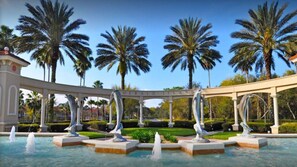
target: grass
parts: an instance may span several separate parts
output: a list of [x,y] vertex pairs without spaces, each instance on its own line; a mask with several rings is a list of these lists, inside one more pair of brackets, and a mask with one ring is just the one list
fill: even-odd
[[228,140],[229,137],[231,137],[235,136],[240,133],[242,132],[220,132],[212,135],[205,136],[205,138],[210,139],[217,139],[224,140]]
[[133,132],[138,130],[145,131],[150,131],[157,132],[161,135],[169,134],[173,136],[191,136],[196,134],[194,129],[180,128],[124,128],[122,131],[122,135],[126,135],[130,136]]
[[95,132],[83,131],[79,131],[81,132],[77,132],[81,135],[86,136],[90,138],[90,139],[101,138],[105,138],[106,136],[106,135],[101,133]]

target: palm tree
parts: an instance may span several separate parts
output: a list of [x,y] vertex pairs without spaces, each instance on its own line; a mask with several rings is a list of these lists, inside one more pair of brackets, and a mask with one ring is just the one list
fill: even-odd
[[[85,79],[86,71],[90,69],[92,65],[91,66],[91,61],[93,61],[93,57],[89,55],[92,53],[83,53],[87,55],[85,56],[88,57],[89,61],[87,62],[82,62],[81,60],[77,59],[73,67],[74,67],[75,70],[77,74],[80,78],[80,86],[83,86],[81,85],[85,86]],[[83,85],[82,83],[83,80]]]
[[112,31],[113,35],[106,31],[106,33],[100,35],[107,40],[107,43],[100,43],[97,45],[98,49],[97,52],[98,56],[95,60],[95,66],[99,68],[100,70],[107,66],[108,72],[114,65],[118,63],[117,70],[117,74],[120,73],[121,77],[121,89],[124,90],[125,88],[125,76],[132,70],[138,75],[140,75],[140,70],[145,73],[150,71],[151,63],[147,60],[149,52],[147,46],[144,42],[145,38],[144,36],[138,37],[136,33],[136,28],[123,26],[125,27],[120,26],[116,29],[112,26]]
[[32,123],[35,123],[35,119],[38,117],[36,112],[40,111],[41,107],[41,97],[37,92],[33,91],[32,90],[31,94],[27,94],[28,98],[26,100],[26,104],[29,109],[33,111],[32,116]]
[[11,33],[14,31],[8,27],[4,25],[1,25],[0,32],[0,50],[2,50],[5,48],[3,47],[8,47],[10,51],[10,52],[14,52],[15,45],[12,42],[17,36]]
[[255,64],[256,58],[253,53],[246,48],[240,48],[239,50],[235,51],[235,54],[228,63],[231,67],[234,67],[234,72],[238,72],[236,71],[241,70],[244,74],[245,72],[246,77],[246,81],[247,83],[249,82],[248,79],[249,71],[252,71],[253,69],[252,65],[253,66]]
[[103,118],[105,121],[105,105],[109,104],[108,103],[106,100],[102,99],[101,98],[100,103],[102,106],[102,112]]
[[87,102],[89,106],[90,104],[91,112],[91,116],[92,118],[93,111],[93,107],[91,106],[95,104],[95,101],[91,99],[92,100],[90,100]]
[[[27,3],[26,6],[28,10],[32,16],[24,16],[22,15],[19,19],[20,24],[15,29],[20,30],[21,36],[17,38],[14,42],[22,44],[17,46],[17,53],[29,52],[33,52],[31,58],[34,59],[34,55],[41,55],[45,54],[50,56],[51,61],[50,63],[52,72],[51,73],[51,82],[56,82],[56,76],[57,64],[58,60],[63,66],[64,62],[63,52],[75,63],[77,58],[83,62],[88,62],[87,57],[82,53],[86,52],[91,52],[90,48],[87,47],[89,38],[88,36],[81,34],[73,33],[73,31],[77,30],[81,25],[86,23],[84,20],[80,19],[75,20],[74,22],[70,22],[70,18],[73,14],[73,8],[69,8],[66,4],[62,3],[62,4],[57,1],[53,4],[50,0],[40,0],[41,6],[37,6],[35,7]],[[52,93],[51,98],[50,112],[54,111],[53,110],[53,104],[54,96]],[[51,119],[53,118],[53,114],[51,114]]]
[[103,82],[102,82],[99,80],[95,81],[93,84],[93,88],[103,89]]
[[[220,61],[221,57],[220,53],[212,48],[216,46],[220,42],[217,40],[217,36],[212,35],[211,29],[213,25],[209,24],[202,26],[201,23],[202,21],[197,19],[191,18],[186,19],[179,19],[179,25],[172,26],[169,28],[173,31],[173,35],[167,35],[164,40],[167,44],[163,47],[169,51],[161,60],[164,69],[171,67],[171,72],[175,70],[178,65],[181,65],[181,70],[185,70],[188,69],[189,75],[189,89],[192,89],[193,83],[192,77],[198,62],[202,67],[203,69],[207,69],[207,64],[211,64],[213,66],[217,65],[215,61]],[[192,99],[188,99],[189,107],[188,119],[191,120],[192,118],[192,111],[191,109]]]
[[262,6],[260,4],[256,10],[249,9],[249,13],[251,20],[236,20],[235,23],[243,27],[243,29],[232,33],[230,37],[238,39],[242,41],[236,43],[231,46],[230,51],[236,53],[240,49],[247,49],[251,51],[252,55],[256,59],[256,63],[264,64],[266,72],[266,79],[271,79],[271,68],[273,68],[274,59],[273,57],[274,53],[285,62],[288,66],[290,65],[288,61],[285,57],[286,51],[288,48],[288,43],[296,46],[296,42],[297,21],[292,20],[297,14],[297,10],[294,11],[285,15],[284,16],[284,11],[288,5],[286,4],[279,8],[277,3],[271,3],[270,7],[266,1]]

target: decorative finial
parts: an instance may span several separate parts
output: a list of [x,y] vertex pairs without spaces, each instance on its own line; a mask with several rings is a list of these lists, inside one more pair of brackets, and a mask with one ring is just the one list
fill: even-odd
[[4,47],[4,52],[5,54],[9,54],[9,48],[8,47]]

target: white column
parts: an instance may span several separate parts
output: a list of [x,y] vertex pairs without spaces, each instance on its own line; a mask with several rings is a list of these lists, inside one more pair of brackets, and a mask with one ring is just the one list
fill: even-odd
[[41,111],[40,126],[40,132],[46,132],[47,130],[47,126],[45,124],[45,116],[46,100],[48,95],[47,90],[43,90],[43,92],[41,102]]
[[143,119],[143,108],[144,102],[143,101],[143,97],[141,97],[139,101],[140,106],[139,107],[140,112],[139,110],[140,114],[139,115],[139,124],[138,122],[139,127],[143,127],[144,126]]
[[204,126],[204,103],[202,99],[200,104],[201,106],[201,118],[200,123],[203,128]]
[[109,121],[108,125],[113,125],[112,120],[112,105],[110,105],[109,108]]
[[279,119],[278,114],[279,116],[278,111],[278,107],[277,94],[274,94],[270,96],[273,98],[273,102],[274,118],[274,124],[275,125],[271,126],[272,134],[278,134],[279,132]]
[[232,125],[233,131],[238,131],[239,129],[238,118],[237,103],[237,98],[233,98],[232,101],[233,99],[234,107],[234,124]]
[[168,126],[171,127],[173,127],[174,123],[173,124],[172,111],[172,106],[173,100],[171,96],[169,99],[169,122]]

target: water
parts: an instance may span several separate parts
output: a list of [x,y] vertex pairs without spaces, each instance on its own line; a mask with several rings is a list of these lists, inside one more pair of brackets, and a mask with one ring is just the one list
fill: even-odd
[[154,147],[153,147],[151,159],[155,161],[161,159],[161,139],[159,134],[158,133],[157,131],[155,135]]
[[12,142],[10,143],[15,142],[15,127],[14,125],[11,129],[11,130],[9,137],[9,141]]
[[33,154],[35,151],[35,140],[34,133],[32,132],[30,133],[29,134],[27,140],[26,149],[26,153],[31,154]]
[[0,137],[0,167],[51,167],[75,166],[86,167],[115,167],[119,166],[142,167],[191,167],[196,166],[201,167],[205,166],[210,167],[227,167],[232,166],[237,167],[279,167],[296,166],[297,162],[296,156],[297,154],[297,139],[268,139],[268,146],[259,150],[255,149],[247,149],[235,147],[227,147],[224,154],[217,154],[196,156],[192,157],[180,151],[162,151],[162,159],[155,161],[148,158],[151,154],[151,150],[143,151],[136,151],[126,155],[95,153],[94,148],[83,146],[57,147],[52,142],[52,138],[44,137],[36,137],[35,139],[36,149],[34,154],[26,154],[26,137],[18,137],[14,144],[10,144],[6,137]]

